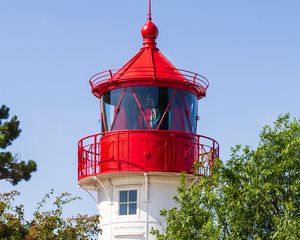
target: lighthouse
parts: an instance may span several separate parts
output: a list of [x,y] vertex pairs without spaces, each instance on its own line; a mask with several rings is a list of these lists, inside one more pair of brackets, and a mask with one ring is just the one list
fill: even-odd
[[98,238],[103,240],[116,239],[137,239],[142,240],[155,239],[150,233],[152,228],[164,231],[165,219],[160,216],[160,210],[174,207],[173,197],[176,193],[181,173],[187,174],[187,181],[191,181],[197,176],[206,176],[210,174],[214,161],[219,155],[219,146],[216,140],[197,133],[197,123],[199,119],[198,101],[205,97],[209,82],[205,77],[193,72],[176,68],[162,53],[157,47],[158,27],[152,22],[151,11],[151,2],[149,1],[148,19],[141,31],[143,45],[136,55],[121,68],[103,71],[92,76],[89,81],[92,93],[100,101],[101,132],[85,137],[78,142],[78,184],[93,196],[92,191],[96,195],[95,200],[101,217],[100,226],[102,233]]

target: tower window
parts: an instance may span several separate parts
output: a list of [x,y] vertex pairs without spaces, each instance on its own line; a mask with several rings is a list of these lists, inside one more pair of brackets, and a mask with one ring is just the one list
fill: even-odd
[[137,190],[124,190],[120,191],[119,192],[119,215],[133,215],[137,214]]

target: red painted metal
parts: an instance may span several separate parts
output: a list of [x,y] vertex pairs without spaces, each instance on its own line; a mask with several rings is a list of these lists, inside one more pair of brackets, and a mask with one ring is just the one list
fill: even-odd
[[104,132],[107,132],[108,130],[107,125],[106,127],[104,116],[103,109],[102,105],[103,106],[102,102],[103,100],[104,99],[100,98],[100,115],[101,121],[103,124]]
[[146,123],[147,123],[148,129],[151,129],[149,122],[147,119],[147,118],[144,111],[138,98],[135,93],[134,89],[131,87],[131,90],[136,101],[138,105],[142,115]]
[[114,115],[113,121],[110,127],[110,131],[112,131],[112,128],[115,122],[117,115],[118,112],[120,108],[120,106],[122,102],[123,98],[125,94],[126,88],[125,88],[122,93],[121,97],[115,112]]
[[150,20],[148,20],[146,24],[142,27],[141,32],[141,34],[144,39],[143,43],[144,47],[149,48],[147,47],[154,48],[156,47],[156,43],[155,40],[157,37],[159,32],[157,26]]
[[190,134],[174,131],[142,130],[129,130],[127,131],[116,131],[105,133],[101,133],[89,136],[80,140],[78,144],[78,180],[91,176],[115,172],[178,172],[176,173],[185,172],[189,174],[210,175],[214,160],[219,156],[219,144],[211,138],[194,134]]
[[[178,69],[171,68],[145,67],[141,67],[139,68],[126,68],[107,70],[96,74],[91,77],[89,81],[94,95],[100,98],[103,93],[111,90],[122,87],[143,86],[154,86],[171,87],[186,90],[191,92],[196,95],[199,100],[206,95],[206,91],[209,85],[208,80],[204,77],[198,74],[189,71]],[[110,71],[113,73],[112,78],[109,73]]]
[[190,129],[192,133],[192,120],[190,114],[189,107],[188,107],[183,93],[181,92],[182,99],[185,107],[185,111],[189,121],[188,120],[190,128]]
[[[215,159],[219,157],[219,144],[211,138],[187,132],[182,131],[158,130],[167,114],[173,115],[172,121],[184,121],[185,114],[189,117],[188,121],[192,132],[194,120],[191,116],[191,112],[185,98],[181,92],[183,104],[181,109],[186,112],[168,112],[177,91],[184,90],[193,94],[199,99],[205,97],[209,83],[207,79],[199,74],[184,70],[175,68],[172,64],[160,51],[156,46],[156,39],[159,32],[157,26],[152,22],[151,9],[151,0],[148,0],[148,18],[146,23],[140,31],[143,38],[143,46],[137,54],[121,68],[103,71],[92,76],[89,81],[93,94],[100,99],[103,94],[118,88],[124,88],[117,105],[113,105],[115,112],[110,126],[106,126],[103,114],[101,115],[105,132],[92,135],[81,139],[78,144],[78,180],[101,174],[124,172],[166,172],[195,174],[205,176],[210,174]],[[134,90],[135,86],[156,86],[176,89],[171,97],[156,129],[151,129],[148,108],[144,109]],[[119,124],[117,119],[126,89],[130,89],[137,103],[141,116],[147,125],[149,129],[137,130],[120,130],[112,131],[114,125]],[[121,129],[126,127],[122,125]]]
[[156,39],[158,35],[158,29],[155,24],[151,20],[151,4],[149,1],[149,7],[148,20],[142,28],[141,32],[143,39],[143,46],[137,54],[121,68],[104,71],[96,74],[90,78],[90,83],[93,93],[96,97],[100,98],[102,94],[110,90],[121,87],[144,86],[154,86],[173,87],[189,91],[196,95],[198,99],[204,97],[209,84],[208,80],[204,77],[198,74],[188,71],[175,68],[171,62],[164,56],[156,46]]
[[159,129],[166,115],[170,108],[170,106],[176,93],[177,93],[177,89],[176,91],[174,91],[170,99],[165,111],[164,112],[159,123],[157,127],[157,131]]
[[148,20],[151,21],[152,19],[151,5],[151,0],[148,0]]

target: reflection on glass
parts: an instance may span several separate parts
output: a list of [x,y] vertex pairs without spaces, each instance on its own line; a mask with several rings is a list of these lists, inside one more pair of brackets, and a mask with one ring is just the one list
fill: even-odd
[[120,88],[112,91],[106,92],[102,97],[102,109],[104,117],[104,121],[101,123],[105,126],[101,128],[103,129],[107,129],[107,131],[109,131],[113,122],[114,116],[121,98],[123,90],[125,89]]
[[119,215],[127,215],[127,203],[123,204],[120,204],[119,209]]
[[130,190],[129,193],[129,202],[136,202],[137,200],[137,191],[135,190]]
[[119,200],[119,202],[127,202],[127,197],[128,199],[127,194],[128,196],[128,191],[120,191]]
[[135,215],[137,212],[137,190],[126,190],[122,191],[119,191],[119,215]]
[[136,214],[137,206],[137,204],[135,203],[129,203],[129,215],[132,215]]
[[173,130],[196,133],[197,98],[192,93],[178,89],[154,86],[144,86],[142,87],[131,87],[115,89],[104,94],[102,98],[102,106],[104,118],[103,125],[105,125],[107,130],[138,129],[148,129]]

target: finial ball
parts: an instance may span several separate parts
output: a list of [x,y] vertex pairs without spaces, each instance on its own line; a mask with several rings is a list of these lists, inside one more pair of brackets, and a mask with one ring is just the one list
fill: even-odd
[[142,27],[141,32],[141,34],[144,39],[147,38],[151,38],[156,39],[156,38],[158,35],[158,30],[157,26],[153,23],[151,22],[153,21],[148,20],[146,24]]

